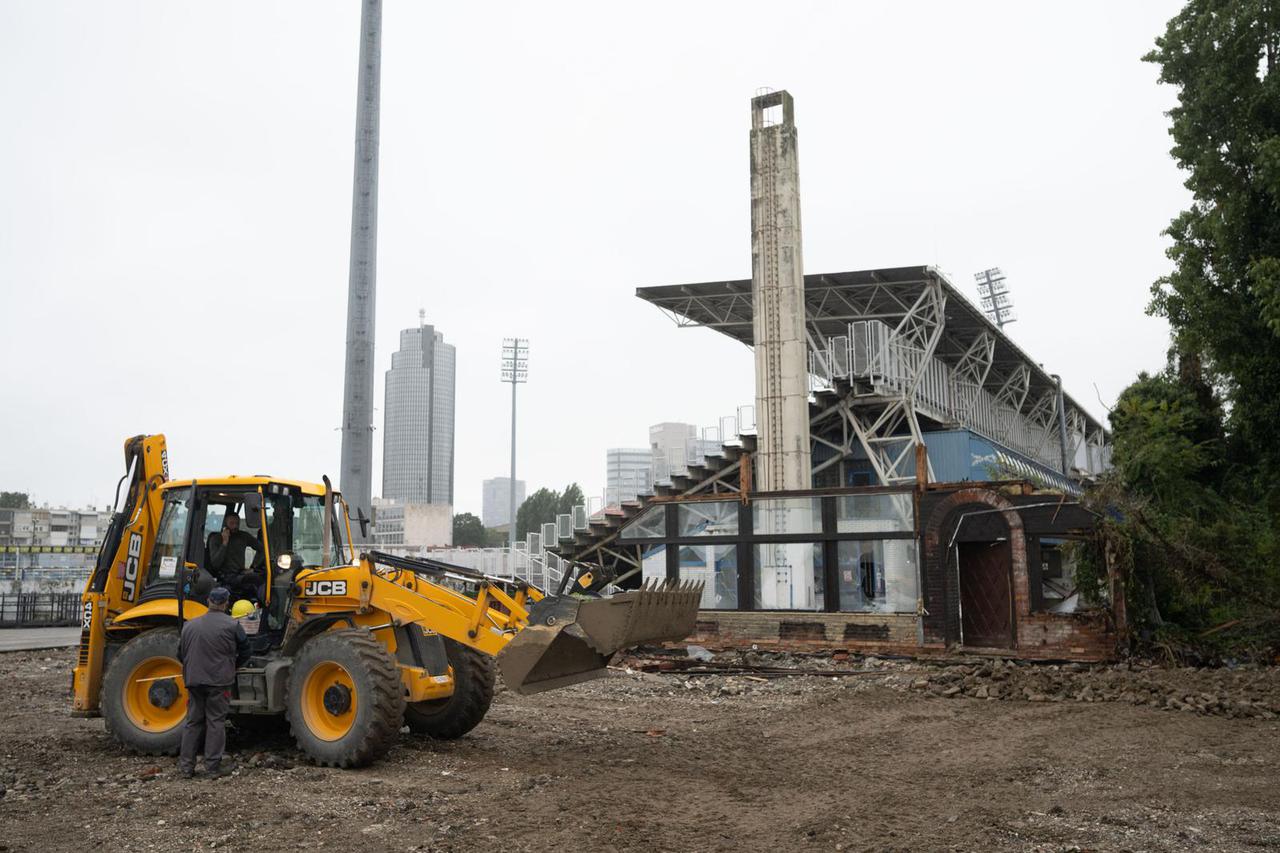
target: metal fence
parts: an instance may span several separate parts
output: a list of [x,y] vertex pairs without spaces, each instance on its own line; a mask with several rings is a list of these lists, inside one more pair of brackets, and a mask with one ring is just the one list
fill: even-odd
[[0,627],[38,627],[71,626],[80,624],[81,595],[77,593],[0,593]]

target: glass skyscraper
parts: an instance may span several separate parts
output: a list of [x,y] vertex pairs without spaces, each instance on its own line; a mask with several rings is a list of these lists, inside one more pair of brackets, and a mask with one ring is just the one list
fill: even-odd
[[400,350],[392,354],[392,368],[387,371],[384,411],[384,444],[382,497],[406,503],[452,504],[454,471],[455,347],[444,342],[442,334],[428,324],[400,332]]

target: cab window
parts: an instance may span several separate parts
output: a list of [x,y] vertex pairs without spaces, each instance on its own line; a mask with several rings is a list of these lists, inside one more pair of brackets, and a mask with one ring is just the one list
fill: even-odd
[[[284,494],[269,494],[266,507],[267,520],[268,546],[273,557],[282,553],[290,552],[298,556],[306,566],[319,566],[323,560],[324,500],[322,496],[306,495],[299,492],[291,492]],[[336,519],[332,519],[331,561],[337,563],[345,561],[343,541]]]
[[165,494],[165,501],[147,573],[147,582],[173,580],[177,575],[177,569],[183,558],[182,550],[184,537],[186,532],[190,488],[168,490]]

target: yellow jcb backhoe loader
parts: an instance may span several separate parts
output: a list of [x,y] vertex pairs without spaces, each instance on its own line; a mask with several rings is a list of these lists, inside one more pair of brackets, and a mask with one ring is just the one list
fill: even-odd
[[694,629],[700,585],[675,584],[602,594],[602,582],[585,570],[569,573],[555,595],[519,581],[491,577],[433,561],[352,550],[347,506],[330,486],[264,476],[170,480],[164,436],[136,436],[125,442],[126,472],[117,487],[117,506],[82,600],[82,634],[72,682],[74,714],[104,717],[109,732],[125,746],[147,754],[175,754],[179,746],[187,699],[177,655],[180,626],[205,612],[204,598],[217,582],[205,551],[229,514],[241,516],[246,527],[257,531],[258,554],[246,547],[248,573],[262,607],[252,660],[237,672],[232,698],[232,715],[284,715],[300,748],[318,763],[346,768],[376,760],[393,744],[402,726],[438,738],[458,738],[482,721],[493,696],[495,656],[507,687],[528,694],[601,676],[615,651],[640,642],[681,639]]

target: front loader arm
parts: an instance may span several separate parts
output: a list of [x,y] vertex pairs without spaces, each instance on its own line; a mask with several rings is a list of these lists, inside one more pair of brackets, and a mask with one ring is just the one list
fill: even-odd
[[[303,572],[298,579],[303,596],[298,605],[306,617],[357,612],[367,627],[378,628],[412,624],[497,658],[506,684],[517,692],[530,693],[571,684],[602,675],[614,653],[636,643],[684,639],[694,629],[702,584],[672,582],[608,595],[581,593],[547,597],[534,587],[450,568],[428,560],[395,557],[376,553],[363,555],[359,565]],[[464,593],[447,584],[449,574],[475,589]]]

